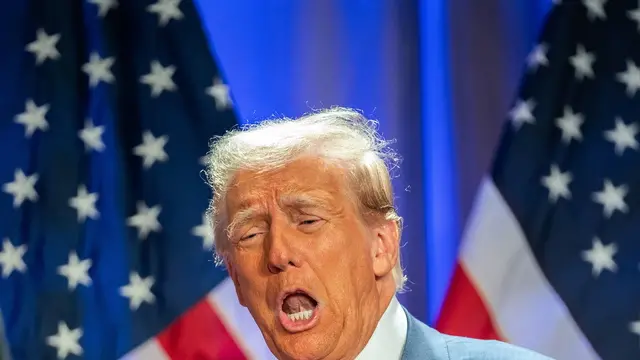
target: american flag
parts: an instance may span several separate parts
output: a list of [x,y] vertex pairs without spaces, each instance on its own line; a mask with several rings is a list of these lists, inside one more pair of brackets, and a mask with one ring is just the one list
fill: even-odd
[[113,0],[27,0],[5,3],[0,16],[0,46],[2,50],[0,92],[0,226],[0,306],[13,359],[239,359],[268,357],[268,351],[247,312],[240,305],[223,269],[214,267],[211,250],[213,239],[203,215],[212,196],[201,172],[210,137],[224,132],[236,123],[229,89],[213,59],[195,4],[186,0],[117,1]]
[[638,141],[640,121],[640,5],[637,0],[594,0],[572,1],[557,2],[549,15],[538,43],[528,56],[524,78],[507,123],[490,172],[481,186],[462,242],[458,264],[437,327],[444,332],[482,338],[497,338],[528,347],[557,359],[638,359],[640,355],[640,149]]

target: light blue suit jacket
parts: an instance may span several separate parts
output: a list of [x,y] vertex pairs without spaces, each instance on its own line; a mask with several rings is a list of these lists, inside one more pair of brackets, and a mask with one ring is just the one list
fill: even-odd
[[445,335],[429,327],[415,318],[405,310],[408,324],[407,336],[401,360],[551,360],[551,358],[535,353],[531,351],[502,342],[490,340],[481,340]]

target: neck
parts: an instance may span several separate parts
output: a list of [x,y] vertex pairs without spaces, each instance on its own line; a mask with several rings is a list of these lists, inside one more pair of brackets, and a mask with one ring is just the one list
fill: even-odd
[[[391,281],[385,281],[381,280],[377,287],[377,291],[371,296],[364,298],[359,309],[357,310],[357,314],[361,317],[357,340],[353,341],[351,340],[343,345],[347,350],[343,352],[343,355],[335,357],[335,359],[347,360],[348,359],[355,359],[362,351],[375,331],[379,321],[395,295],[395,282]],[[334,359],[333,356],[326,359]]]

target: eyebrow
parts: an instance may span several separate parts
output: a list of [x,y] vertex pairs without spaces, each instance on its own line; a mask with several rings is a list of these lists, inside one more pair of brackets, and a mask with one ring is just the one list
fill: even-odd
[[[331,208],[326,198],[328,194],[321,192],[312,192],[314,193],[293,194],[280,196],[280,202],[283,207],[304,208],[318,208],[328,210]],[[253,218],[265,215],[263,210],[256,206],[250,206],[248,205],[234,214],[233,218],[226,230],[228,238],[239,227]]]
[[283,195],[280,200],[281,204],[286,207],[305,208],[318,208],[329,209],[330,207],[327,194],[323,192],[313,192],[311,193],[294,194],[288,195]]
[[248,207],[237,211],[232,220],[229,224],[226,229],[228,239],[232,237],[231,236],[236,229],[237,228],[247,222],[252,218],[257,217],[262,211],[257,207]]

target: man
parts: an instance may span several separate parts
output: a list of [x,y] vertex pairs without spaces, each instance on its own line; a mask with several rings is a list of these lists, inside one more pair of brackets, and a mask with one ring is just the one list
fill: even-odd
[[398,159],[368,121],[357,112],[347,109],[336,108],[317,112],[296,120],[287,119],[268,121],[251,128],[233,131],[214,141],[208,157],[207,177],[214,194],[210,210],[218,260],[226,265],[241,304],[249,309],[270,349],[278,359],[306,360],[319,359],[377,359],[381,360],[442,359],[548,359],[529,351],[496,341],[482,341],[443,335],[412,317],[399,303],[395,296],[396,291],[403,289],[405,281],[399,255],[401,220],[395,209],[389,169],[397,165]]

